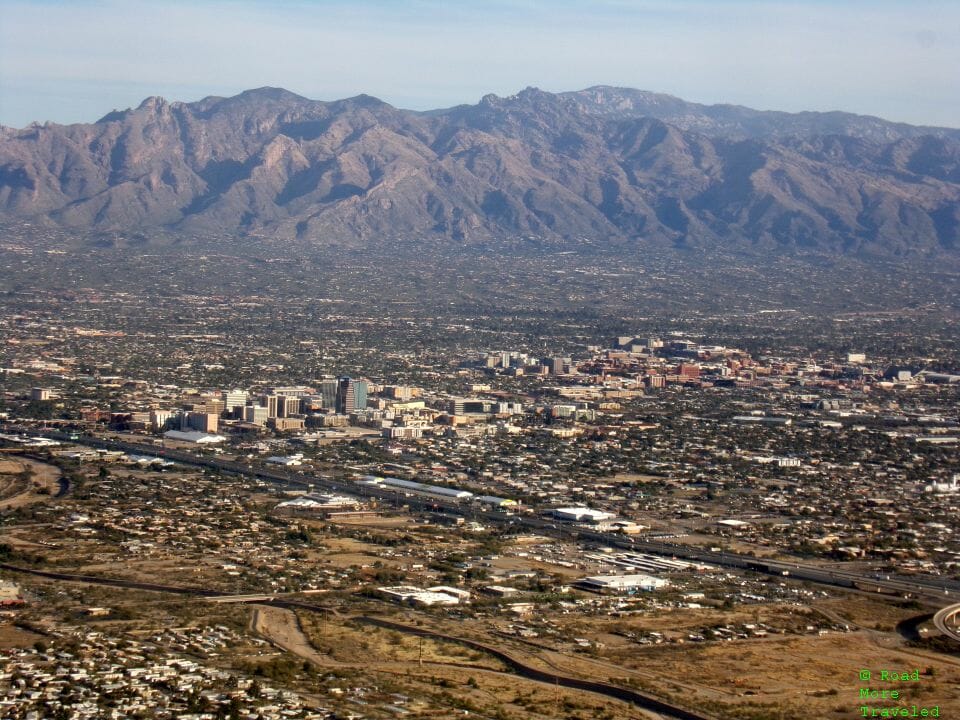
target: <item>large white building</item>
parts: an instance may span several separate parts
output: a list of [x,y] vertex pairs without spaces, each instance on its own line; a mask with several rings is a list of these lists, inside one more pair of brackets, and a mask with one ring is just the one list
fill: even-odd
[[606,512],[585,507],[565,507],[552,509],[549,513],[557,519],[576,522],[580,522],[597,523],[612,519],[616,516],[612,513]]
[[608,575],[587,577],[577,581],[576,585],[583,589],[604,594],[633,594],[638,591],[652,591],[667,586],[669,582],[663,579],[643,574],[625,574],[621,575]]
[[428,485],[412,481],[389,477],[366,476],[360,481],[364,483],[384,486],[421,495],[434,496],[452,499],[461,500],[473,497],[473,493],[452,487]]
[[303,454],[295,454],[290,456],[271,456],[266,459],[266,463],[290,467],[293,466],[299,466],[303,465]]
[[426,590],[411,586],[377,587],[378,592],[388,598],[397,602],[415,604],[428,606],[433,605],[454,605],[469,601],[469,592],[444,586],[433,587]]
[[235,389],[222,392],[221,397],[226,411],[233,412],[236,407],[245,407],[249,398],[249,394],[244,390],[240,389]]
[[275,509],[280,510],[300,511],[311,512],[345,510],[355,510],[361,506],[361,502],[356,498],[341,495],[329,494],[307,494],[279,503]]

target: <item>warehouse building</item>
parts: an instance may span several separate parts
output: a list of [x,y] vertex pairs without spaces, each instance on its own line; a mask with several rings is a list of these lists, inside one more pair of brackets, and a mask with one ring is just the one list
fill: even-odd
[[391,587],[380,587],[376,590],[386,598],[401,603],[427,606],[438,605],[454,605],[469,601],[469,593],[458,589],[441,586],[425,589],[409,586],[393,586]]
[[561,520],[575,522],[585,522],[594,524],[613,519],[615,515],[611,513],[584,507],[565,507],[550,510],[550,514],[554,517]]
[[668,581],[663,579],[643,574],[625,574],[623,575],[608,575],[587,577],[577,581],[574,585],[581,589],[602,594],[625,595],[631,595],[641,591],[653,591],[669,585]]
[[473,497],[473,493],[455,488],[442,486],[429,485],[412,481],[389,477],[366,476],[360,481],[369,484],[373,484],[413,493],[450,499],[461,500]]

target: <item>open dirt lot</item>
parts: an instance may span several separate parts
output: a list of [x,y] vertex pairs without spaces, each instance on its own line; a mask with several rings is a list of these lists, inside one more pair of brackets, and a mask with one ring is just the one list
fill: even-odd
[[960,710],[960,666],[948,657],[887,645],[870,633],[856,632],[823,636],[773,637],[768,639],[694,646],[689,644],[649,647],[640,652],[620,653],[610,659],[632,669],[656,668],[645,685],[715,710],[726,716],[799,718],[818,717],[852,717],[863,702],[859,697],[859,688],[864,686],[858,675],[861,669],[870,669],[877,674],[881,669],[933,671],[933,676],[924,676],[916,683],[880,683],[876,687],[901,690],[912,704],[941,705],[943,717],[955,716]]
[[59,480],[61,473],[57,467],[26,458],[2,458],[0,462],[0,510],[13,508],[48,499],[59,492]]
[[21,648],[25,648],[33,646],[37,642],[43,640],[43,636],[29,631],[6,622],[0,622],[0,649]]
[[266,607],[257,607],[252,624],[256,632],[284,650],[324,667],[358,668],[368,673],[391,677],[391,681],[414,695],[432,697],[436,703],[431,708],[410,706],[422,713],[418,717],[442,718],[462,716],[469,713],[523,720],[546,717],[576,720],[619,720],[654,717],[629,705],[588,693],[558,688],[520,678],[507,671],[500,662],[482,653],[451,643],[419,638],[396,631],[377,628],[336,617],[325,618],[311,614],[296,615],[289,611]]

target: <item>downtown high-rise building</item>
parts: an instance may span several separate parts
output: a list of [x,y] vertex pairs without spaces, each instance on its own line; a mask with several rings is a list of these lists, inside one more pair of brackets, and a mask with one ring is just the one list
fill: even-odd
[[246,406],[249,399],[249,395],[245,390],[238,389],[223,391],[221,394],[221,398],[224,405],[224,410],[237,418],[243,418],[243,408]]
[[349,377],[340,377],[337,381],[336,411],[341,414],[347,414],[366,408],[368,385],[366,381],[362,380],[355,380]]
[[337,406],[337,400],[339,384],[338,379],[330,377],[322,379],[320,383],[320,391],[323,407],[329,409],[335,409]]

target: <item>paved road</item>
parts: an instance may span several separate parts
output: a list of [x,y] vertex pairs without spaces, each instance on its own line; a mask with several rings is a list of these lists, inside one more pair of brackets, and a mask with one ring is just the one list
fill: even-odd
[[947,597],[960,595],[960,582],[930,577],[910,577],[853,572],[809,563],[761,559],[734,553],[704,549],[660,539],[644,539],[565,525],[552,519],[526,515],[507,515],[470,503],[421,496],[384,487],[356,483],[324,474],[312,475],[280,468],[266,468],[186,451],[117,440],[113,441],[85,435],[75,439],[64,433],[24,427],[11,427],[8,423],[3,432],[23,432],[30,435],[142,455],[159,456],[181,463],[261,479],[286,488],[306,489],[310,487],[357,496],[374,498],[388,505],[408,505],[414,510],[426,510],[473,519],[511,531],[526,530],[581,541],[591,541],[608,546],[706,563],[713,565],[753,571],[826,585],[892,594],[909,594],[941,602]]
[[960,611],[960,602],[943,608],[936,613],[933,618],[934,625],[940,632],[958,642],[960,642],[960,632],[954,622],[955,617]]

